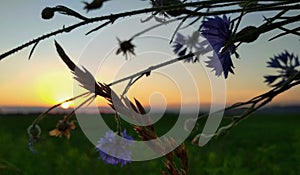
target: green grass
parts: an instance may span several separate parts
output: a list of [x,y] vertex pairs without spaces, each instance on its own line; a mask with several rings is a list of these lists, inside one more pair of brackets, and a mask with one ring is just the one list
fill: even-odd
[[[203,147],[194,146],[190,144],[191,138],[186,141],[189,156],[190,168],[189,174],[194,175],[250,175],[283,174],[296,175],[300,174],[300,120],[299,116],[256,115],[244,121],[224,136],[213,140]],[[119,175],[133,174],[154,175],[159,174],[163,167],[163,158],[142,162],[133,162],[123,167],[108,165],[101,160],[97,159],[98,155],[93,146],[84,135],[79,127],[71,133],[72,135],[70,140],[48,136],[48,132],[54,128],[57,121],[63,116],[50,116],[42,121],[40,125],[42,129],[42,140],[34,147],[38,150],[38,154],[33,154],[28,150],[27,145],[28,136],[26,130],[33,120],[35,116],[26,116],[20,115],[2,116],[0,118],[0,175],[13,175],[17,174],[28,175],[86,175],[109,174]],[[161,120],[157,124],[157,129],[160,134],[165,133],[173,122],[174,115],[168,115],[165,119]],[[107,115],[105,119],[108,124],[114,127],[113,118]],[[132,130],[128,130],[130,134],[134,134]]]

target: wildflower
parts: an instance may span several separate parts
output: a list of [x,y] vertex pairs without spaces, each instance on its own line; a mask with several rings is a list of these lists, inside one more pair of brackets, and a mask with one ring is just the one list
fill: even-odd
[[228,72],[232,72],[230,73],[234,74],[233,67],[234,69],[233,63],[228,52],[225,53],[223,53],[222,56],[219,55],[215,53],[213,53],[213,56],[211,56],[207,57],[211,60],[207,61],[206,60],[207,66],[207,67],[212,68],[215,73],[216,76],[220,76],[224,71],[224,75],[226,79],[228,76]]
[[195,55],[194,57],[190,57],[184,60],[184,62],[191,62],[195,63],[195,62],[199,61],[200,52],[201,50],[203,54],[206,51],[204,50],[209,51],[203,46],[207,45],[206,41],[200,42],[199,41],[199,37],[200,33],[197,31],[196,31],[190,36],[186,37],[179,33],[177,33],[177,35],[173,46],[172,44],[173,50],[173,52],[179,56],[185,56],[183,55],[194,53]]
[[[223,17],[216,16],[213,18],[208,18],[204,21],[200,27],[201,34],[206,38],[211,45],[214,50],[216,54],[208,61],[207,60],[208,66],[208,67],[213,68],[216,72],[216,76],[220,76],[223,72],[226,79],[228,76],[228,72],[234,73],[233,70],[234,67],[231,58],[232,53],[233,55],[234,53],[236,57],[239,57],[236,51],[236,47],[233,42],[230,42],[232,35],[232,28],[233,24],[230,20],[230,18],[227,18],[224,14]],[[221,62],[221,66],[219,66],[220,64]]]
[[120,47],[119,48],[116,52],[117,55],[122,52],[123,52],[123,56],[124,54],[127,61],[128,52],[129,53],[130,53],[134,55],[135,55],[134,51],[135,45],[134,46],[131,42],[131,38],[130,40],[121,41],[119,40],[121,39],[117,38]]
[[28,146],[29,150],[34,153],[38,153],[37,152],[33,147],[33,144],[38,142],[40,138],[41,130],[41,128],[36,124],[32,124],[34,125],[30,125],[27,130],[28,136],[29,134]]
[[70,136],[70,132],[71,128],[73,131],[75,128],[75,126],[74,121],[69,122],[69,121],[65,119],[63,120],[59,120],[59,122],[57,124],[55,129],[49,132],[49,135],[52,136],[60,136],[60,137],[64,134],[69,140]]
[[105,136],[98,141],[98,145],[96,147],[99,152],[99,158],[101,158],[105,163],[115,165],[119,164],[122,166],[126,165],[126,164],[131,162],[131,153],[128,148],[130,146],[133,144],[133,138],[130,136],[126,134],[126,130],[123,130],[122,134],[122,137],[118,136],[117,134],[112,131],[110,131],[106,132]]
[[90,9],[91,10],[92,10],[101,8],[103,4],[103,2],[107,1],[109,0],[94,0],[90,3],[84,1],[83,3],[85,4],[84,10],[85,9],[86,9],[88,13]]
[[[293,54],[291,54],[286,51],[276,56],[273,57],[275,58],[270,58],[270,61],[266,63],[269,65],[267,67],[279,69],[278,72],[280,73],[277,75],[270,75],[264,76],[265,80],[265,82],[269,85],[273,87],[278,87],[282,85],[290,76],[295,75],[298,71],[296,68],[300,65],[298,57]],[[275,83],[276,80],[279,80],[279,82]]]

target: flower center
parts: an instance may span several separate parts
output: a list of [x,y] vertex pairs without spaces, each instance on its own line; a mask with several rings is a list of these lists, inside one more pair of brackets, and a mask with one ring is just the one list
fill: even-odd
[[61,121],[63,120],[59,121],[59,123],[57,127],[58,130],[61,131],[67,131],[65,130],[69,129],[70,124],[68,123],[70,122],[65,121]]

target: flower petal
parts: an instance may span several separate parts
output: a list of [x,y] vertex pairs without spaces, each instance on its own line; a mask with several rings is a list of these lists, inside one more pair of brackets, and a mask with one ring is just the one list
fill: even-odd
[[50,131],[49,134],[51,136],[57,136],[55,137],[60,136],[62,135],[62,132],[57,129],[54,129]]
[[266,83],[271,84],[277,79],[281,76],[278,75],[267,75],[269,76],[264,76],[265,80]]
[[[298,72],[297,67],[300,66],[298,58],[299,57],[292,54],[287,51],[284,51],[284,52],[276,56],[273,57],[275,58],[270,58],[270,61],[267,62],[267,67],[279,69],[281,69],[277,72],[280,74],[276,75],[270,75],[264,76],[265,80],[265,82],[269,85],[273,87],[278,87],[282,85],[286,80],[288,78]],[[281,80],[277,83],[275,83],[276,80],[281,78]]]
[[106,163],[114,165],[120,164],[122,166],[130,162],[131,157],[131,153],[127,146],[129,146],[133,144],[132,140],[134,139],[131,136],[127,135],[126,130],[122,130],[122,137],[119,136],[115,133],[111,131],[106,132],[105,136],[98,141],[98,145],[96,147],[99,152],[99,158],[100,158]]

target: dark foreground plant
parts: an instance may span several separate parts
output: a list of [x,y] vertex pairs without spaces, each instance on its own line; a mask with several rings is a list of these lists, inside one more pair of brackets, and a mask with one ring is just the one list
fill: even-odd
[[[202,61],[206,62],[207,66],[213,70],[217,76],[224,75],[225,80],[234,70],[233,55],[238,58],[237,50],[242,44],[253,43],[263,34],[268,33],[273,34],[269,41],[288,35],[300,37],[299,16],[300,3],[296,1],[261,1],[257,0],[237,1],[222,1],[218,0],[210,1],[151,0],[146,8],[89,18],[65,6],[45,7],[42,11],[41,17],[46,20],[52,19],[56,14],[68,16],[79,20],[79,22],[36,38],[24,44],[10,50],[0,55],[1,60],[16,52],[33,45],[29,55],[29,59],[40,42],[56,35],[65,33],[92,23],[99,23],[99,26],[88,31],[87,35],[113,24],[121,18],[128,18],[142,14],[150,15],[140,23],[144,23],[154,19],[157,24],[138,33],[128,39],[123,40],[117,39],[120,45],[115,54],[122,53],[127,61],[129,53],[133,56],[137,53],[134,48],[143,46],[134,44],[133,40],[151,30],[156,29],[172,22],[179,22],[178,27],[170,32],[177,38],[170,37],[170,43],[174,53],[179,57],[155,65],[116,81],[107,84],[97,81],[91,73],[84,67],[77,66],[65,52],[61,45],[55,42],[57,53],[71,71],[75,78],[86,92],[55,105],[36,118],[28,128],[29,139],[28,144],[30,151],[36,152],[33,145],[39,141],[41,130],[38,124],[49,112],[63,103],[79,99],[84,99],[77,107],[57,123],[56,128],[48,133],[52,136],[60,136],[64,135],[69,139],[71,130],[75,129],[75,122],[71,119],[77,110],[90,103],[96,98],[104,98],[116,114],[116,127],[114,131],[109,131],[100,139],[96,148],[99,152],[99,158],[109,164],[124,166],[132,161],[130,149],[134,144],[133,137],[127,135],[126,130],[121,127],[119,114],[124,115],[137,123],[130,125],[142,141],[158,140],[155,142],[147,142],[150,149],[166,158],[164,164],[165,169],[161,171],[162,174],[179,175],[187,175],[189,170],[187,151],[184,144],[178,144],[173,137],[158,137],[152,118],[148,116],[144,107],[137,99],[129,99],[126,94],[135,82],[144,76],[151,76],[151,72],[166,66],[183,61],[189,64],[196,64]],[[200,132],[198,127],[193,128],[196,135],[192,143],[200,145],[199,140],[203,137],[211,138],[222,135],[248,117],[253,113],[270,102],[278,95],[300,84],[299,60],[295,53],[285,51],[270,60],[267,67],[278,69],[278,75],[265,75],[265,82],[274,88],[245,102],[238,102],[221,110],[229,111],[239,109],[238,115],[230,116],[231,122],[219,128],[216,133],[209,135]],[[240,25],[246,15],[250,15],[255,12],[265,13],[270,11],[274,12],[268,17],[263,14],[264,20],[260,26],[247,25],[240,30]],[[101,8],[106,0],[95,0],[91,2],[82,2],[83,8],[87,12]],[[129,81],[122,94],[117,94],[111,87],[124,81]],[[195,24],[199,29],[186,35],[181,30]],[[270,32],[275,30],[281,31],[277,35]],[[207,61],[202,55],[210,54]],[[209,114],[199,115],[199,119],[207,116]],[[188,26],[182,26],[184,22],[188,22]]]

